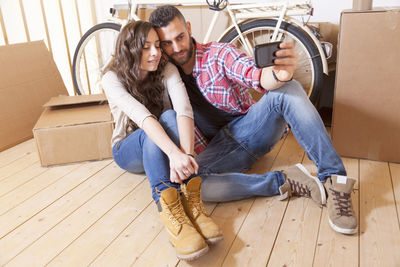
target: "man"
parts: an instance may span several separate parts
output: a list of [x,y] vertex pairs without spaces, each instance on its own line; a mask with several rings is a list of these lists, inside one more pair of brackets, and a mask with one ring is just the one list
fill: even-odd
[[[198,153],[197,162],[200,166],[199,174],[203,179],[203,199],[213,201],[225,201],[259,195],[266,196],[280,194],[280,200],[292,195],[308,196],[320,205],[326,204],[326,193],[328,198],[329,223],[334,230],[346,234],[357,233],[357,222],[352,208],[350,195],[355,180],[347,177],[342,161],[333,147],[329,136],[317,111],[307,97],[301,85],[292,78],[298,62],[293,43],[287,42],[282,43],[276,55],[285,57],[275,60],[275,66],[259,69],[255,65],[254,60],[230,44],[212,42],[207,44],[199,44],[191,37],[191,25],[175,7],[167,5],[157,9],[150,15],[150,22],[155,26],[160,38],[163,51],[178,68],[192,104],[196,127],[196,149]],[[318,168],[318,178],[310,175],[302,165],[298,164],[280,172],[268,172],[264,174],[243,174],[259,158],[269,152],[285,133],[287,124],[289,124],[297,140]],[[256,104],[246,89],[250,87],[265,94]]]

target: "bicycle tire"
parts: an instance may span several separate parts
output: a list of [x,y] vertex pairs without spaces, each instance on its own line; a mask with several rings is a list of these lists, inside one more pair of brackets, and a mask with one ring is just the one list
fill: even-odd
[[[309,36],[304,31],[297,27],[284,21],[282,21],[279,32],[283,33],[284,39],[293,39],[295,42],[295,48],[299,54],[299,65],[294,74],[294,79],[298,80],[303,86],[310,100],[315,104],[323,85],[323,71],[322,60],[317,47]],[[254,45],[264,42],[264,43],[269,42],[268,37],[271,37],[276,25],[277,20],[271,19],[261,19],[243,23],[240,27],[241,32],[248,38],[254,49]],[[221,42],[236,44],[240,49],[240,42],[239,35],[234,27],[231,31],[221,38]],[[259,99],[260,94],[252,92],[252,95]],[[260,36],[255,35],[255,31],[260,31]],[[263,31],[271,33],[264,36]]]
[[[101,73],[102,69],[112,55],[114,51],[115,42],[121,28],[121,25],[115,23],[107,22],[98,24],[89,29],[81,38],[75,50],[73,59],[72,72],[73,83],[77,94],[79,95],[83,94],[100,93],[102,92],[100,83],[101,79]],[[111,38],[102,38],[106,32],[111,32],[112,36]],[[95,47],[91,42],[95,37]],[[101,39],[106,40],[107,46],[103,40],[103,43]],[[95,50],[92,54],[89,50]]]

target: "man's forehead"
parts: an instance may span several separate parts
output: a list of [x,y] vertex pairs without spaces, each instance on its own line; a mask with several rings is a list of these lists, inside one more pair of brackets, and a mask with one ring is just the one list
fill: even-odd
[[167,26],[163,27],[157,28],[157,31],[159,35],[161,40],[171,40],[175,38],[181,34],[186,32],[187,30],[185,26],[181,20],[177,17],[175,19],[170,22]]

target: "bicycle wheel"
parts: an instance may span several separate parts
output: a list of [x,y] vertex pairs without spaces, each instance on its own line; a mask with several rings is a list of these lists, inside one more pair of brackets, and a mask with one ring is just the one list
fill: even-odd
[[[323,82],[323,71],[322,60],[318,50],[310,37],[300,29],[293,25],[283,21],[280,27],[279,33],[282,37],[281,40],[286,41],[295,41],[295,49],[299,55],[299,64],[294,74],[294,78],[301,83],[310,99],[314,103],[316,101]],[[273,34],[277,21],[272,19],[264,19],[260,20],[256,20],[244,23],[240,27],[244,37],[249,41],[253,49],[255,45],[269,42]],[[236,45],[240,49],[244,51],[242,43],[235,28],[222,38],[221,42],[231,43]],[[261,96],[256,94],[256,99]]]
[[77,94],[94,94],[102,92],[101,81],[101,73],[104,67],[109,61],[114,51],[115,43],[121,27],[121,25],[114,23],[101,23],[90,28],[83,36],[80,40],[75,51],[73,59],[72,73],[74,86]]

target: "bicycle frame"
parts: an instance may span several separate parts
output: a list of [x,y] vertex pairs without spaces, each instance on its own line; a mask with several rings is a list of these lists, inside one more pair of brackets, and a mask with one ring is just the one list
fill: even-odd
[[[321,44],[317,38],[305,24],[293,17],[295,16],[310,15],[313,11],[311,0],[296,0],[273,2],[266,0],[256,3],[245,4],[239,3],[231,3],[227,0],[227,5],[224,11],[228,13],[232,23],[220,36],[216,41],[221,41],[225,35],[235,28],[239,36],[248,55],[252,55],[253,51],[249,42],[242,34],[239,27],[245,22],[257,19],[264,18],[276,19],[277,23],[271,41],[280,39],[279,29],[282,21],[295,25],[303,30],[312,40],[316,46],[322,59],[323,72],[328,75],[328,66],[325,54]],[[140,20],[137,14],[140,5],[160,5],[165,4],[165,0],[131,0],[131,5],[128,19]],[[179,6],[208,6],[205,1],[193,0],[170,0],[167,4]],[[217,10],[214,14],[202,43],[209,42],[211,34],[221,13]],[[122,5],[117,9],[128,9],[127,5]]]

